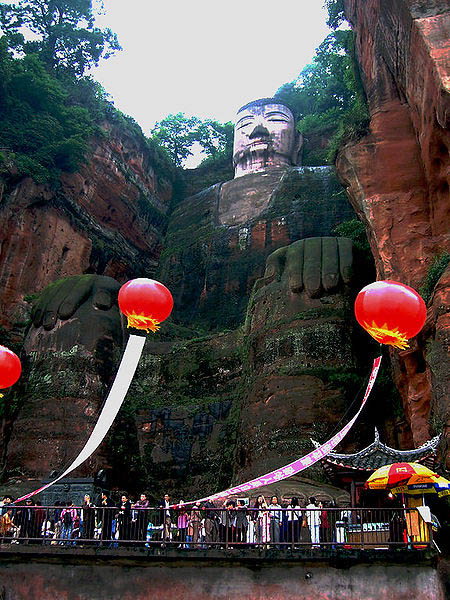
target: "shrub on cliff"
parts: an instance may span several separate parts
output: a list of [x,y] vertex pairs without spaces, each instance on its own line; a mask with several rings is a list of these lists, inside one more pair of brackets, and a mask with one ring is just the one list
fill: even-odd
[[77,169],[87,150],[87,139],[95,132],[95,126],[92,118],[87,109],[78,105],[69,105],[67,101],[69,94],[64,84],[47,71],[37,55],[30,55],[20,59],[14,59],[9,53],[3,37],[0,41],[0,70],[4,76],[0,90],[0,143],[3,153],[15,164],[15,173],[16,177],[29,176],[40,182],[48,181],[57,178],[61,170],[72,171]]
[[297,128],[306,138],[303,160],[304,165],[314,166],[332,163],[338,147],[347,139],[360,136],[367,131],[369,116],[364,91],[360,80],[358,67],[354,55],[354,33],[349,30],[338,30],[329,35],[318,48],[311,64],[306,66],[294,81],[284,84],[274,95],[292,107],[296,115]]

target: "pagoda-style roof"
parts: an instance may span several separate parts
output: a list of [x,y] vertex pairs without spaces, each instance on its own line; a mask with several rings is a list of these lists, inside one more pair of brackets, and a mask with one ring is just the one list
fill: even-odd
[[[433,468],[434,461],[440,437],[439,435],[426,442],[417,448],[409,450],[398,450],[381,443],[378,431],[375,427],[375,439],[373,443],[359,452],[352,454],[343,454],[331,452],[322,460],[337,466],[356,470],[367,471],[373,471],[380,467],[397,462],[419,462]],[[317,448],[321,445],[314,440],[311,440]]]

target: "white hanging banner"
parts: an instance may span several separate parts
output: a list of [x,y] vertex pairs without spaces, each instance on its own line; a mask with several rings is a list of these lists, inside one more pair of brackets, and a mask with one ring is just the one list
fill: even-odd
[[73,462],[63,473],[54,480],[46,484],[42,487],[24,496],[17,499],[16,502],[23,501],[48,488],[66,476],[88,459],[99,446],[105,437],[115,419],[116,416],[121,407],[133,378],[145,344],[146,338],[142,336],[130,335],[118,370],[112,386],[96,424],[88,440],[76,459]]

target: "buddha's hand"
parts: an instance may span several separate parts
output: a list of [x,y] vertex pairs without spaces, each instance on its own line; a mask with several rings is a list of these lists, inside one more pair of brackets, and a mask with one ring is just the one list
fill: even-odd
[[353,257],[352,242],[349,238],[317,237],[297,241],[289,245],[278,249],[267,258],[264,278],[258,281],[258,288],[276,280],[285,281],[293,293],[305,293],[311,298],[316,298],[335,292],[341,283],[349,284],[352,276]]
[[46,330],[52,330],[58,320],[67,320],[76,315],[82,315],[86,318],[90,312],[93,317],[100,311],[104,314],[111,311],[117,311],[117,298],[120,284],[111,277],[90,274],[88,275],[76,275],[62,279],[48,286],[41,294],[33,310],[32,320],[35,327],[42,327]]

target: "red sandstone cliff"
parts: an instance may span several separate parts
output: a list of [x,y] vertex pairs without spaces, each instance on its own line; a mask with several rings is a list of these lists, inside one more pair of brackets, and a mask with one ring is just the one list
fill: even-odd
[[[399,280],[418,289],[423,282],[433,258],[449,250],[449,216],[450,80],[450,6],[446,0],[437,0],[424,3],[413,0],[345,0],[346,15],[356,33],[357,55],[371,115],[370,133],[357,143],[350,143],[340,152],[337,162],[338,173],[358,214],[366,224],[379,278]],[[440,279],[428,304],[427,326],[408,351],[392,354],[398,385],[403,398],[405,412],[410,421],[415,445],[419,445],[437,431],[444,430],[443,455],[447,452],[450,432],[449,411],[449,269]]]
[[159,257],[171,192],[171,183],[158,180],[143,139],[109,122],[103,124],[104,136],[91,141],[91,156],[77,173],[62,175],[60,188],[37,184],[29,178],[13,182],[13,166],[10,180],[0,181],[0,230],[2,234],[0,253],[0,324],[9,328],[13,322],[22,319],[26,305],[23,296],[40,291],[56,279],[74,274],[89,273],[108,275],[123,281],[134,276],[152,273]]

